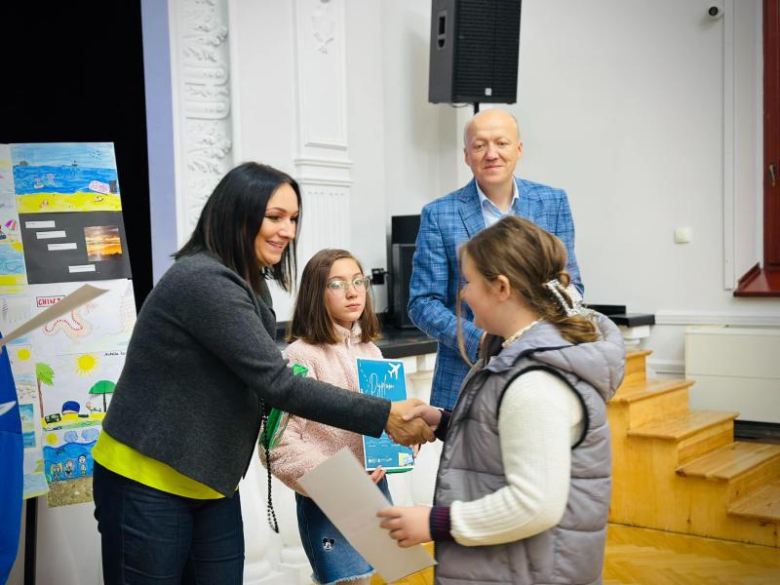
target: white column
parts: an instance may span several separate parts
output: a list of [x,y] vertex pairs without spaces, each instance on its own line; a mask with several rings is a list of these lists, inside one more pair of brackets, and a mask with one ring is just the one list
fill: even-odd
[[350,248],[350,195],[352,162],[348,155],[346,65],[345,61],[344,0],[295,0],[295,38],[297,77],[297,140],[296,174],[302,187],[303,205],[303,218],[299,243],[299,260],[302,266],[317,251],[326,247]]
[[180,246],[188,239],[206,200],[222,176],[233,166],[229,72],[227,0],[169,0],[172,100],[174,136],[174,153],[176,184],[177,231]]

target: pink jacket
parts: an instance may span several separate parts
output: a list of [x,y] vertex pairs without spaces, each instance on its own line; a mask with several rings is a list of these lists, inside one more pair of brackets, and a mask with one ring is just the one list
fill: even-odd
[[[318,465],[344,447],[349,447],[359,460],[363,461],[363,443],[360,435],[297,417],[291,417],[279,445],[270,452],[272,473],[289,487],[304,495],[304,491],[296,482],[306,472]],[[342,343],[327,345],[313,345],[297,339],[282,352],[291,363],[298,363],[308,368],[310,377],[353,391],[359,391],[356,363],[356,357],[383,358],[379,349],[374,343],[360,343],[360,326],[356,322],[351,331],[334,324],[338,335],[343,339]],[[261,459],[265,455],[260,449]]]

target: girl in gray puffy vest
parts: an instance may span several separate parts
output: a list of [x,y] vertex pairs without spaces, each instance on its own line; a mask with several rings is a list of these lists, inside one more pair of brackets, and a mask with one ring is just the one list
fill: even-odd
[[[461,300],[474,311],[474,323],[485,331],[479,359],[465,379],[453,412],[422,405],[407,416],[422,416],[444,443],[438,472],[433,506],[393,507],[379,512],[383,525],[402,548],[431,540],[436,541],[436,583],[591,584],[601,582],[610,494],[611,449],[606,404],[622,381],[625,355],[622,336],[616,326],[601,315],[583,308],[579,298],[569,286],[565,248],[559,239],[526,220],[509,215],[465,243],[459,255],[462,278]],[[466,356],[462,334],[458,335],[462,356]]]

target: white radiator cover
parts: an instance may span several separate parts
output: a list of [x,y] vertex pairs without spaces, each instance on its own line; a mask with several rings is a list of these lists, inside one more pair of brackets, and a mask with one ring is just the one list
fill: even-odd
[[696,382],[690,391],[690,408],[735,411],[740,413],[739,420],[762,422],[780,423],[780,328],[709,326],[686,327],[685,338],[685,377]]

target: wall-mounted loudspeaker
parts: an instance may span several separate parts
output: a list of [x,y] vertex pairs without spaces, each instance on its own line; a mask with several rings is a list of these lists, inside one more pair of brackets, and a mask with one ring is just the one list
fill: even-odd
[[517,83],[520,28],[521,0],[432,0],[429,90],[429,101],[433,103],[515,103],[517,98]]

